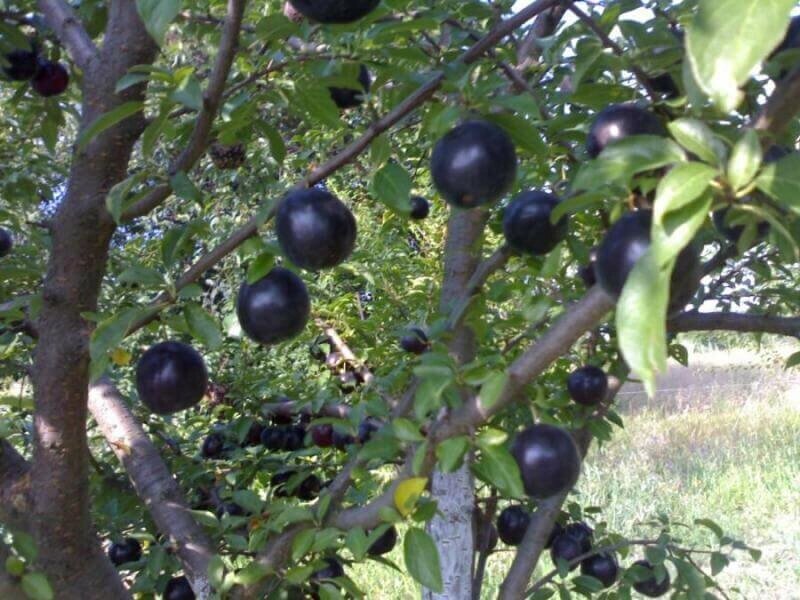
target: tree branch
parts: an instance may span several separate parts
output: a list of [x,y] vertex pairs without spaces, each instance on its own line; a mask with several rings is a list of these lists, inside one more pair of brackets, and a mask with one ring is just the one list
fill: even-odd
[[209,562],[215,553],[213,545],[203,530],[192,517],[182,491],[143,429],[126,405],[120,393],[108,379],[102,379],[89,389],[89,409],[105,438],[125,469],[138,496],[143,501],[159,530],[170,539],[198,598],[205,599],[211,595],[211,589],[207,576]]
[[[424,84],[383,117],[369,126],[362,136],[354,141],[335,156],[309,174],[299,183],[297,187],[309,187],[324,179],[351,162],[367,149],[373,140],[399,122],[432,97],[442,84],[445,78],[444,73],[440,72],[435,74]],[[176,292],[192,283],[204,272],[218,263],[245,241],[257,233],[258,228],[273,217],[277,208],[277,204],[266,217],[256,214],[226,239],[201,258],[178,279],[175,286]],[[562,0],[538,0],[499,24],[455,61],[457,63],[470,64],[478,60],[485,52],[496,44],[513,30],[555,5]],[[128,336],[157,318],[158,312],[152,314],[134,323],[129,330]],[[176,300],[166,293],[158,297],[152,305],[160,310]]]
[[[208,145],[210,133],[221,103],[226,82],[237,50],[246,0],[228,0],[227,14],[220,39],[220,45],[206,91],[203,96],[203,105],[196,119],[195,126],[188,144],[169,168],[170,175],[183,171],[188,172],[205,152]],[[121,217],[125,221],[147,214],[168,198],[172,191],[169,185],[164,184],[157,187],[141,200],[129,208]]]
[[800,67],[793,70],[782,80],[778,84],[768,100],[754,120],[752,128],[776,136],[782,132],[791,122],[795,117],[800,109],[800,71]]
[[85,72],[90,71],[99,57],[99,52],[72,8],[62,0],[38,0],[38,8],[44,15],[48,25],[53,29],[62,44],[66,47],[76,64]]
[[720,312],[711,313],[691,312],[685,312],[672,317],[668,322],[669,331],[676,332],[703,331],[721,330],[748,333],[765,333],[795,337],[800,339],[800,317],[785,317],[751,314],[724,313]]

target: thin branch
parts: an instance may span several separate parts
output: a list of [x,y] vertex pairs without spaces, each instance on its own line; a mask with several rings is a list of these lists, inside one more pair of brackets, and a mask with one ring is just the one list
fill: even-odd
[[[221,103],[225,86],[238,46],[246,0],[228,0],[228,9],[220,40],[220,45],[203,99],[203,105],[196,119],[195,126],[188,144],[170,167],[169,173],[173,174],[181,171],[188,172],[205,152],[208,145],[210,133]],[[171,193],[171,187],[165,184],[157,187],[141,200],[129,208],[121,217],[125,221],[147,214],[168,198]]]
[[52,28],[61,42],[67,49],[77,65],[84,71],[90,71],[99,57],[99,52],[74,11],[64,0],[38,0],[38,8],[44,15],[48,25]]
[[[368,127],[361,137],[354,141],[335,156],[309,174],[299,183],[297,187],[309,187],[326,178],[354,160],[369,147],[373,140],[402,120],[431,98],[441,86],[445,79],[444,72],[438,72],[386,115]],[[176,292],[192,283],[204,272],[218,263],[245,241],[257,233],[258,228],[274,216],[277,205],[265,217],[259,214],[255,215],[216,247],[202,257],[179,278],[175,286]],[[472,64],[486,52],[512,31],[558,3],[561,0],[538,0],[499,24],[461,56],[455,63]],[[152,305],[160,310],[176,301],[170,294],[164,293],[155,300]],[[134,323],[129,330],[129,335],[153,321],[159,315],[155,312],[149,316]]]
[[[597,36],[606,48],[610,49],[614,54],[625,59],[625,51],[605,33],[602,28],[597,25],[593,18],[575,5],[574,0],[566,0],[569,10]],[[627,67],[634,75],[642,87],[644,88],[651,100],[656,101],[659,99],[658,95],[652,87],[650,80],[646,73],[640,69],[637,65],[629,62]]]
[[794,119],[800,109],[800,74],[800,67],[793,70],[778,84],[768,100],[754,120],[753,125],[754,129],[768,133],[774,136],[779,135]]
[[211,589],[207,575],[209,563],[215,552],[212,543],[198,523],[191,516],[189,507],[179,486],[145,432],[129,409],[120,393],[108,379],[102,379],[90,388],[88,406],[101,431],[126,471],[139,497],[144,503],[159,530],[170,539],[198,598],[205,599],[211,595]]
[[375,377],[371,370],[358,359],[352,350],[333,327],[325,323],[321,319],[317,319],[316,323],[330,340],[335,350],[339,352],[345,360],[353,365],[358,367],[359,371],[363,377],[365,383],[370,384],[374,381]]
[[448,327],[452,329],[456,327],[462,320],[471,301],[492,274],[501,269],[506,265],[513,253],[510,247],[503,245],[496,250],[478,266],[474,273],[465,287],[462,296],[455,303],[448,319]]
[[751,314],[745,314],[714,312],[703,313],[699,312],[685,312],[672,317],[668,322],[668,329],[674,332],[707,331],[719,330],[726,331],[775,334],[800,338],[800,317],[785,317]]

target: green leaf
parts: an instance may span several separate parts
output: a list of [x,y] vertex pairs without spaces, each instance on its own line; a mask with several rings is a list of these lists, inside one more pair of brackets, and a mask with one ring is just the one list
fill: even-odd
[[175,19],[181,8],[181,0],[137,0],[137,8],[140,16],[147,30],[156,43],[160,46],[163,44],[164,36],[171,23]]
[[55,596],[46,576],[42,573],[38,572],[34,572],[23,575],[21,582],[21,587],[26,596],[32,600],[52,600]]
[[179,171],[170,178],[170,186],[177,196],[185,200],[202,204],[203,198],[202,192],[197,188],[184,171]]
[[256,492],[249,490],[238,490],[233,492],[232,498],[234,502],[242,507],[248,512],[256,515],[261,513],[264,507],[264,503]]
[[257,257],[249,264],[247,274],[247,282],[251,285],[258,281],[268,274],[275,264],[275,257],[273,253],[269,252],[264,252]]
[[688,118],[681,118],[669,123],[668,128],[671,134],[680,145],[707,163],[719,166],[723,164],[727,155],[727,149],[724,143],[718,138],[714,134],[708,126],[700,120]]
[[756,180],[757,187],[775,200],[796,213],[800,214],[800,153],[791,153],[775,163],[765,165],[761,173]]
[[666,322],[670,276],[674,265],[674,260],[670,261],[664,268],[660,268],[651,247],[638,262],[628,277],[617,305],[616,320],[620,348],[624,358],[633,372],[641,378],[648,394],[652,397],[655,391],[655,376],[667,366]]
[[522,117],[507,113],[494,113],[486,116],[487,120],[493,122],[505,130],[509,135],[516,146],[531,155],[542,157],[548,155],[548,149],[543,140],[542,135],[536,126]]
[[219,589],[223,583],[225,575],[225,565],[222,557],[215,554],[209,562],[208,573],[209,582],[215,589]]
[[753,129],[748,129],[734,147],[727,168],[728,181],[734,190],[739,190],[752,181],[756,174],[761,164],[763,157],[763,151],[757,134]]
[[25,573],[26,567],[25,562],[18,557],[14,555],[9,555],[6,559],[5,564],[5,568],[7,573],[15,577],[21,577]]
[[236,573],[233,579],[236,584],[245,586],[254,584],[263,579],[271,572],[269,568],[255,561],[254,561]]
[[410,575],[423,586],[437,593],[442,593],[443,587],[439,555],[436,545],[427,533],[423,530],[412,526],[406,533],[404,541],[404,559]]
[[79,151],[84,149],[92,139],[104,131],[112,127],[123,120],[143,110],[144,104],[140,101],[131,101],[123,104],[110,111],[103,114],[96,119],[85,129],[81,132],[76,141],[77,148]]
[[800,365],[800,351],[791,355],[787,360],[784,368],[789,369]]
[[557,223],[560,219],[568,214],[581,212],[597,204],[601,204],[608,198],[608,194],[604,192],[588,192],[570,197],[558,203],[551,212],[550,220],[553,224]]
[[745,83],[755,69],[781,41],[787,28],[791,10],[797,4],[795,0],[700,0],[695,16],[687,30],[686,43],[688,59],[697,83],[719,109],[725,113],[731,112],[739,103],[742,97],[738,87]]
[[590,191],[615,183],[622,185],[626,184],[638,173],[684,161],[686,157],[682,149],[674,141],[658,136],[643,135],[629,137],[606,148],[597,159],[585,163],[579,171],[573,183],[573,191],[585,190]]
[[171,99],[179,103],[192,110],[199,111],[202,109],[203,103],[202,89],[198,80],[190,71],[180,82],[170,96]]
[[223,341],[221,330],[216,320],[199,305],[195,303],[189,303],[185,306],[184,313],[190,333],[210,350],[214,350],[220,347]]
[[488,410],[492,408],[500,398],[503,391],[508,380],[507,374],[503,371],[499,371],[491,374],[483,384],[479,394],[479,401],[481,406],[484,410]]
[[524,497],[524,490],[518,465],[506,448],[502,446],[482,445],[481,450],[481,457],[473,466],[473,470],[478,477],[496,488],[505,496],[519,498]]
[[724,531],[717,523],[710,519],[705,518],[701,519],[695,519],[694,522],[695,524],[706,528],[713,532],[717,539],[721,539],[724,535]]
[[121,216],[124,211],[127,207],[129,199],[128,196],[133,188],[147,179],[148,175],[147,171],[140,171],[112,187],[106,198],[106,207],[109,212],[116,223],[119,224]]
[[392,429],[396,438],[402,441],[413,442],[422,441],[424,438],[419,430],[419,426],[406,418],[397,418],[392,421]]
[[125,269],[119,276],[120,283],[126,283],[130,284],[135,283],[147,287],[154,287],[164,285],[164,278],[157,270],[141,265],[134,265]]
[[331,98],[330,93],[326,87],[314,85],[315,86],[308,86],[298,89],[291,99],[291,107],[309,117],[320,125],[333,129],[339,129],[342,125],[339,110]]
[[399,164],[393,162],[387,164],[374,174],[370,187],[370,191],[381,202],[394,212],[403,215],[408,215],[411,209],[410,198],[413,181],[409,173]]
[[130,307],[100,322],[94,331],[92,335],[90,346],[90,353],[92,360],[96,360],[121,343],[125,337],[131,325],[139,318],[149,313],[151,309],[140,307]]
[[297,562],[309,552],[313,544],[316,531],[313,529],[305,529],[296,535],[292,543],[291,553],[293,562]]
[[462,464],[463,457],[469,448],[469,439],[464,436],[457,436],[444,441],[437,446],[435,451],[438,461],[439,469],[444,472],[453,472]]

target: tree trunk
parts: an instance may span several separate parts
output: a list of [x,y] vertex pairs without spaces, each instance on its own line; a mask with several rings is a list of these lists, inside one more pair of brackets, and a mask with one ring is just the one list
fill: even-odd
[[[435,516],[429,524],[428,530],[439,550],[444,588],[441,594],[423,589],[423,600],[468,599],[472,598],[472,568],[475,545],[473,526],[474,492],[473,480],[469,466],[469,460],[465,458],[464,466],[452,473],[433,472],[431,495],[437,502],[441,516]],[[479,262],[482,245],[482,235],[487,216],[480,210],[464,211],[451,208],[445,251],[444,279],[440,306],[444,315],[452,308],[451,303],[463,293]],[[475,357],[474,334],[468,326],[461,325],[453,333],[449,348],[460,365],[470,361]]]
[[[35,490],[33,532],[39,550],[38,567],[46,573],[58,599],[128,598],[114,566],[105,558],[91,522],[88,485],[86,421],[92,324],[84,319],[82,313],[95,312],[108,254],[109,243],[115,227],[103,201],[111,187],[125,178],[132,149],[144,127],[142,114],[119,123],[94,139],[84,150],[74,153],[66,195],[53,221],[51,252],[43,290],[33,373],[35,401],[32,486]],[[81,131],[101,115],[128,101],[143,99],[144,86],[135,86],[118,95],[113,91],[117,81],[133,65],[152,62],[156,48],[139,19],[134,2],[112,2],[109,11],[109,22],[105,47],[84,78]]]

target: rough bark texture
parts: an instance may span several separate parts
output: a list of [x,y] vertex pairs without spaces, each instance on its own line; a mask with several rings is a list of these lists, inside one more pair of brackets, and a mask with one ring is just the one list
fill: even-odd
[[[433,472],[431,494],[437,501],[439,512],[431,521],[428,529],[439,550],[444,588],[441,594],[423,590],[423,599],[428,600],[437,600],[472,597],[472,569],[474,550],[473,530],[474,484],[468,459],[460,468],[452,473]],[[440,304],[441,311],[446,314],[452,310],[453,301],[463,295],[479,264],[482,235],[487,216],[481,211],[461,211],[454,209],[449,219],[445,252],[444,279]],[[473,359],[475,355],[475,345],[474,334],[470,328],[462,324],[454,329],[449,347],[451,353],[460,365]]]
[[159,531],[167,535],[199,600],[204,600],[210,596],[211,590],[207,575],[209,562],[215,553],[213,544],[202,528],[189,513],[189,507],[179,486],[141,426],[129,410],[117,389],[107,380],[103,379],[91,387],[89,398],[89,409],[104,436],[124,467],[138,496],[145,504]]
[[[32,487],[36,490],[33,531],[39,550],[38,567],[46,573],[59,599],[129,597],[115,570],[102,551],[90,521],[86,458],[88,453],[86,430],[90,325],[80,314],[95,311],[114,225],[103,203],[109,189],[124,178],[133,145],[144,127],[142,115],[122,121],[93,140],[83,151],[74,154],[66,195],[52,223],[52,249],[43,288],[43,303],[37,327],[40,337],[36,350],[33,374],[36,409],[34,419],[35,436]],[[118,95],[113,92],[116,83],[133,65],[152,62],[156,48],[139,19],[134,2],[112,2],[106,42],[97,65],[84,75],[82,130],[101,115],[127,101],[143,98],[144,88],[138,85]]]

